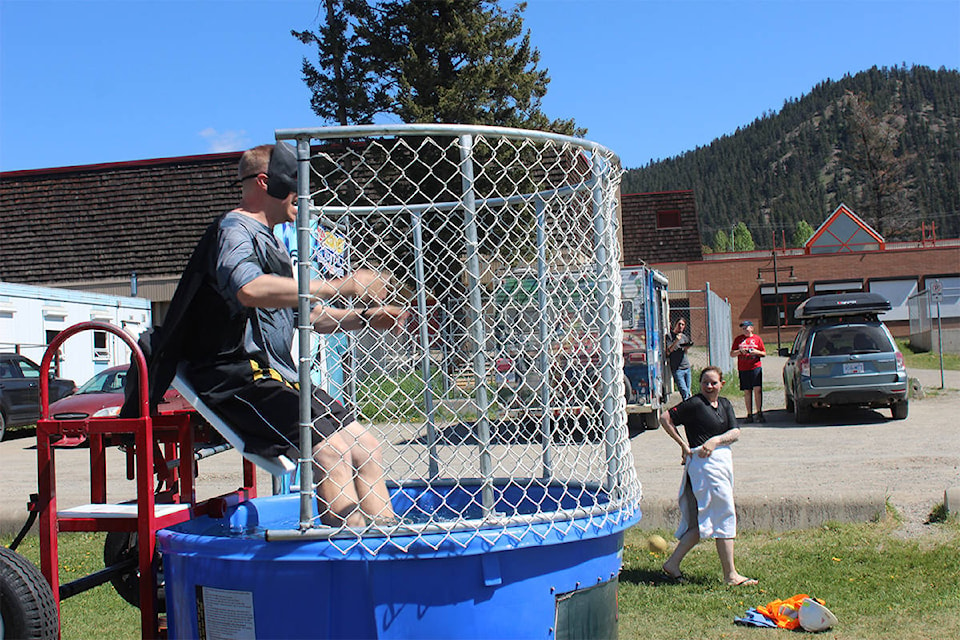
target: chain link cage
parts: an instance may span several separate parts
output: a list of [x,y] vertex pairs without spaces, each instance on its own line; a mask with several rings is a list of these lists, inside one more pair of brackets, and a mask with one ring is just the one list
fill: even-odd
[[[315,489],[324,472],[306,469],[310,451],[301,451],[301,525],[289,535],[328,538],[345,551],[359,545],[374,554],[387,545],[402,550],[415,543],[468,545],[478,536],[490,544],[531,544],[544,537],[587,535],[591,529],[613,526],[638,516],[641,493],[625,425],[617,201],[622,170],[615,153],[582,139],[534,131],[463,125],[402,125],[279,130],[276,139],[296,142],[300,168],[299,209],[294,254],[310,256],[299,264],[301,319],[310,308],[309,278],[334,278],[370,268],[390,278],[388,303],[404,307],[408,316],[392,330],[332,330],[319,335],[308,322],[299,327],[301,388],[319,385],[349,408],[376,443],[357,438],[364,471],[374,470],[389,489],[391,512],[363,513],[365,526],[328,525],[325,513],[336,500],[318,500]],[[346,299],[341,306],[355,308],[369,303]]]

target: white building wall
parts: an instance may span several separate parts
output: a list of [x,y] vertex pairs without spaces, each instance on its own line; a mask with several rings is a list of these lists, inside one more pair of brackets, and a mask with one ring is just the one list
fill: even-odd
[[[20,353],[39,364],[49,341],[48,337],[81,322],[94,321],[106,322],[125,330],[134,338],[152,325],[150,301],[146,299],[117,296],[79,291],[0,282],[0,351]],[[122,340],[105,331],[96,337],[94,331],[85,331],[71,337],[62,345],[59,375],[81,384],[98,372],[108,367],[129,362],[130,352]]]

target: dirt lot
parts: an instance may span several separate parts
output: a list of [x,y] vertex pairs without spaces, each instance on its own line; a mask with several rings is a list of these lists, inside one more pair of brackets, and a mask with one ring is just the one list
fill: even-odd
[[[887,411],[855,410],[815,414],[814,423],[798,426],[784,409],[782,388],[765,392],[766,424],[744,425],[740,442],[734,445],[737,501],[743,528],[787,529],[818,525],[825,520],[869,520],[889,500],[907,519],[906,534],[923,532],[923,523],[934,506],[942,502],[946,488],[960,485],[960,371],[947,371],[946,390],[940,392],[940,371],[910,371],[919,378],[928,396],[911,402],[909,419],[894,422]],[[643,528],[674,527],[677,520],[673,511],[681,471],[678,447],[660,429],[637,436],[631,444],[644,490]],[[36,454],[32,437],[0,442],[0,533],[14,533],[25,521],[28,495],[36,491]],[[57,469],[71,467],[71,482],[59,485],[60,505],[68,506],[87,502],[87,450],[58,450]],[[201,499],[237,487],[239,456],[229,451],[202,465]],[[779,381],[783,358],[768,357],[764,365],[768,387]],[[260,494],[270,494],[269,477],[259,473]],[[123,476],[122,457],[108,465],[112,473]],[[741,397],[733,402],[739,416],[745,415]],[[120,500],[130,496],[111,495],[111,499]]]
[[[935,505],[943,502],[945,489],[960,485],[960,371],[945,371],[945,390],[940,390],[940,371],[915,370],[908,373],[921,381],[927,397],[911,401],[907,420],[893,421],[888,410],[851,410],[815,412],[812,424],[797,425],[784,408],[782,385],[763,394],[768,423],[743,425],[741,440],[734,445],[736,495],[743,525],[779,528],[819,524],[823,519],[856,520],[888,499],[905,518],[905,531],[917,534]],[[632,441],[635,460],[643,485],[647,525],[674,526],[676,519],[664,511],[672,507],[680,479],[679,448],[660,429],[640,435]],[[783,359],[771,356],[764,361],[765,387],[779,385]],[[745,415],[742,397],[732,401],[739,417]]]

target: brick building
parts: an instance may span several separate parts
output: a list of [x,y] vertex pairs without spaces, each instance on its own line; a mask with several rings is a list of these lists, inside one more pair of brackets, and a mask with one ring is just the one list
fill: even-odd
[[[234,182],[239,152],[220,154],[0,173],[0,281],[93,291],[115,295],[138,295],[152,300],[154,320],[161,320],[186,261],[207,223],[235,204],[239,189]],[[621,199],[621,234],[624,265],[647,263],[667,274],[671,291],[703,290],[708,282],[713,291],[730,301],[734,318],[753,318],[764,340],[776,340],[779,314],[782,341],[791,340],[795,329],[792,311],[808,294],[842,291],[882,291],[900,308],[885,319],[896,335],[907,335],[908,324],[901,300],[911,292],[924,289],[933,279],[942,279],[947,290],[960,290],[960,240],[911,243],[886,243],[845,207],[839,207],[815,233],[805,250],[784,250],[735,254],[702,254],[698,220],[693,190],[623,195]],[[945,318],[948,326],[960,326],[960,312]]]
[[840,205],[815,232],[803,248],[733,253],[709,254],[695,261],[657,261],[654,266],[669,275],[672,290],[699,290],[707,286],[730,302],[733,319],[751,319],[766,342],[786,346],[792,341],[798,327],[793,312],[802,301],[814,294],[872,291],[881,293],[891,301],[893,309],[881,317],[897,337],[910,336],[908,298],[939,280],[946,295],[941,309],[945,330],[960,328],[960,239],[896,243],[888,243],[844,205]]
[[699,226],[693,190],[621,195],[621,231],[624,265],[634,265],[644,263],[675,262],[691,262],[702,260]]
[[135,295],[152,300],[154,320],[161,319],[191,252],[207,225],[218,215],[236,204],[240,188],[234,184],[240,152],[230,153],[0,173],[0,281],[97,292],[113,295]]

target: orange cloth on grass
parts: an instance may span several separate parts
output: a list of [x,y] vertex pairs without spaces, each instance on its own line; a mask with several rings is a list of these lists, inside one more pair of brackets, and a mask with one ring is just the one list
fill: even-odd
[[790,630],[795,629],[799,627],[799,611],[804,599],[810,597],[806,594],[799,594],[784,600],[776,600],[772,601],[765,606],[758,606],[757,609],[761,614],[775,623],[778,627]]

